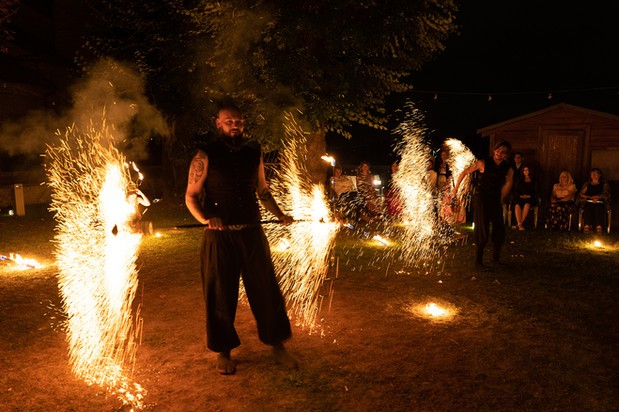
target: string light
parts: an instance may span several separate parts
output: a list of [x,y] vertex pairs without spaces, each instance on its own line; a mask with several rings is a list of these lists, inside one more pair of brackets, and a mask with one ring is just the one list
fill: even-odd
[[619,95],[619,86],[609,86],[607,87],[596,87],[572,89],[557,89],[550,92],[539,90],[513,91],[503,91],[490,92],[462,91],[451,91],[431,90],[415,89],[410,91],[410,93],[424,94],[428,94],[432,95],[434,100],[438,100],[438,95],[469,96],[487,96],[490,102],[494,96],[513,96],[536,95],[545,95],[551,99],[553,93],[565,94],[578,93],[601,92],[609,92],[616,91]]

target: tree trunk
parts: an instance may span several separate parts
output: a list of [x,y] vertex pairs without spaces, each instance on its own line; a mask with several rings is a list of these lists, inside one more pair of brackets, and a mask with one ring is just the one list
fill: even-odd
[[324,184],[326,180],[327,174],[330,164],[324,161],[321,157],[326,154],[326,132],[320,132],[310,133],[306,135],[307,141],[307,157],[306,166],[308,174],[310,177],[312,182],[316,184],[320,183]]

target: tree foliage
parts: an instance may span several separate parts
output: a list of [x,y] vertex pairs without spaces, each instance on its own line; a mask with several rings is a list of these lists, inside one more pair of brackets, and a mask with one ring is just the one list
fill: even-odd
[[2,0],[0,3],[0,53],[7,53],[8,51],[7,47],[3,44],[5,41],[9,41],[13,39],[14,35],[14,30],[9,26],[11,21],[17,12],[20,6],[20,0]]
[[88,45],[95,53],[134,62],[145,77],[157,106],[170,117],[189,119],[190,130],[210,127],[215,105],[232,99],[250,115],[250,131],[268,147],[276,148],[281,137],[285,112],[298,113],[308,131],[314,133],[336,132],[348,136],[347,127],[356,123],[384,129],[387,119],[383,101],[390,93],[409,91],[408,76],[443,49],[447,39],[455,30],[456,0],[316,0],[299,2],[287,0],[146,0],[128,3],[123,0],[99,0],[95,3],[101,24],[95,40]]

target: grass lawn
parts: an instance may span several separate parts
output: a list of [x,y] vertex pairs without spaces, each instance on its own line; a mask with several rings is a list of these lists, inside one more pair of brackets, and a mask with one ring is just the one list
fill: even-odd
[[[197,262],[201,229],[173,229],[178,225],[194,223],[184,207],[163,202],[150,208],[144,216],[162,236],[145,236],[139,255],[140,288],[136,301],[142,306],[143,338],[137,354],[134,377],[146,390],[145,410],[160,411],[466,411],[616,411],[619,407],[619,240],[615,234],[600,237],[605,246],[593,247],[594,235],[533,230],[523,232],[508,230],[504,253],[506,265],[485,273],[474,271],[471,237],[444,247],[442,261],[430,267],[410,268],[393,259],[388,249],[360,235],[343,229],[337,237],[331,266],[321,294],[326,297],[318,315],[320,329],[312,333],[295,326],[288,348],[301,361],[301,369],[292,372],[275,363],[268,348],[258,341],[251,310],[240,304],[236,322],[242,345],[233,352],[238,370],[234,376],[219,376],[214,368],[215,356],[205,349],[204,306]],[[0,256],[15,252],[45,264],[41,269],[17,270],[11,260],[0,261],[0,409],[10,411],[128,411],[116,397],[74,378],[69,365],[52,243],[54,220],[44,209],[33,209],[24,217],[0,217]],[[432,302],[451,310],[450,318],[432,318],[423,309]]]

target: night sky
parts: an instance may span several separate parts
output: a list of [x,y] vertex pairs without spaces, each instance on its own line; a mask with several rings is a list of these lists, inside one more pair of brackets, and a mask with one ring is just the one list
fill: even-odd
[[[407,99],[413,100],[424,113],[428,136],[436,146],[447,137],[461,138],[478,156],[487,150],[487,143],[475,131],[480,128],[560,103],[567,103],[619,115],[619,23],[619,3],[607,1],[593,1],[571,5],[566,2],[525,0],[512,2],[469,1],[462,5],[458,18],[461,33],[449,40],[445,51],[411,77],[414,88],[413,92],[391,98],[389,104],[390,113],[402,107]],[[365,128],[354,128],[352,142],[333,136],[328,137],[328,148],[341,163],[355,164],[364,159],[376,164],[387,164],[396,158],[391,153],[392,138],[390,132],[378,132]]]

